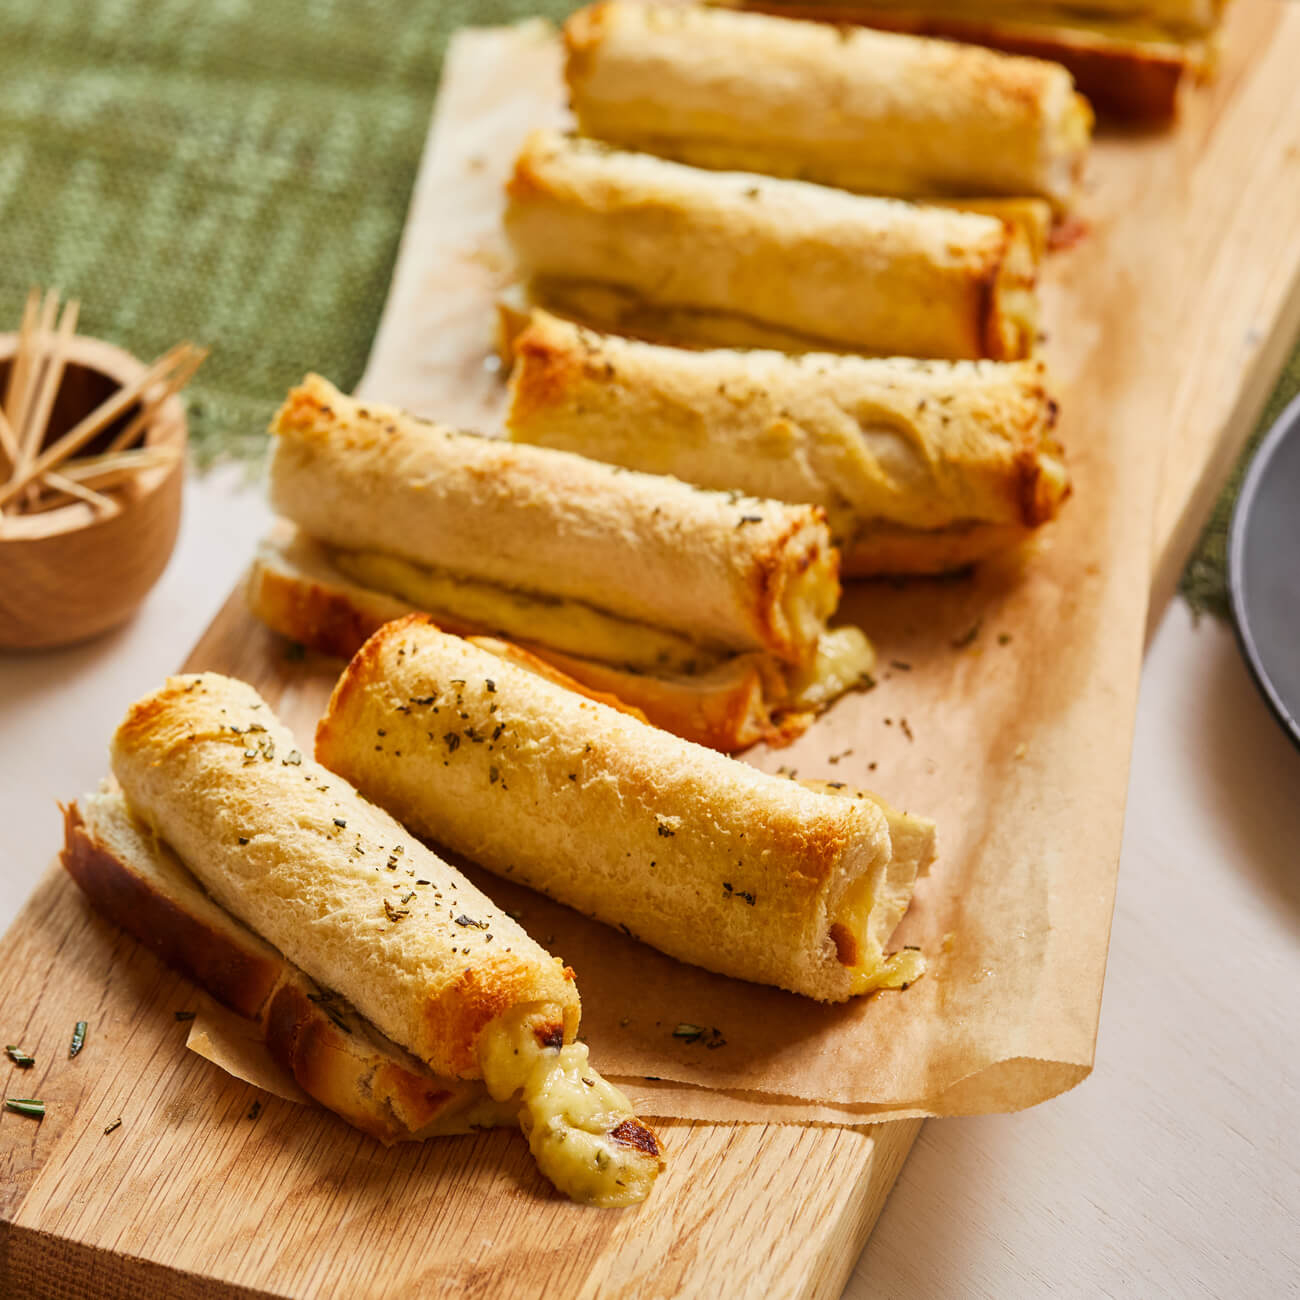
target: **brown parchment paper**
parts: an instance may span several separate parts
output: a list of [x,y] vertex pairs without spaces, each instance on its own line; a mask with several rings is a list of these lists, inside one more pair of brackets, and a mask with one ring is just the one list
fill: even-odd
[[[718,1120],[860,1122],[1020,1109],[1074,1086],[1092,1067],[1116,878],[1152,553],[1152,509],[1178,372],[1174,366],[1189,275],[1178,259],[1182,229],[1194,215],[1183,178],[1195,141],[1179,133],[1099,140],[1090,169],[1083,241],[1051,258],[1044,277],[1045,351],[1064,399],[1061,431],[1076,489],[1061,518],[1027,549],[956,580],[859,584],[846,590],[841,617],[866,629],[880,654],[876,688],[841,700],[792,747],[745,755],[763,769],[862,785],[938,822],[941,854],[894,940],[924,949],[930,971],[910,988],[832,1007],[692,969],[528,891],[467,867],[467,874],[576,971],[583,998],[582,1030],[597,1066],[627,1089],[646,1113]],[[527,128],[564,120],[557,43],[542,25],[462,32],[448,56],[439,106],[418,179],[393,288],[360,394],[472,428],[499,430],[504,388],[492,356],[493,299],[511,271],[499,233],[501,185]],[[308,739],[337,669],[307,662],[280,705],[287,721]],[[683,1024],[707,1031],[694,1042],[673,1034]]]

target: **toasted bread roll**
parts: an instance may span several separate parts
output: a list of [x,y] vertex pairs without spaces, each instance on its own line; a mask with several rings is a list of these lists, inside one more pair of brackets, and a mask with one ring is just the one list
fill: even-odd
[[[370,1115],[338,1077],[365,1073],[397,1110],[391,1126],[399,1137],[423,1116],[436,1120],[447,1099],[423,1095],[369,1026],[410,1051],[436,1075],[481,1082],[495,1107],[477,1103],[472,1112],[488,1118],[517,1103],[519,1121],[543,1173],[564,1192],[591,1205],[624,1206],[645,1198],[664,1164],[656,1138],[634,1115],[624,1096],[589,1068],[586,1045],[574,1042],[580,1010],[572,974],[455,871],[349,786],[295,749],[292,736],[247,684],[213,674],[172,678],[163,689],[135,703],[112,738],[113,768],[131,811],[195,873],[212,896],[318,984],[289,979],[276,987],[262,1014],[269,1046],[328,1104]],[[319,986],[346,999],[368,1022],[363,1036],[349,1042],[328,1033],[308,1008]],[[326,996],[319,1003],[337,1029],[359,1031]]]
[[[573,690],[643,718],[679,736],[724,752],[735,752],[761,741],[790,741],[843,692],[868,681],[875,664],[874,650],[857,627],[832,628],[820,636],[814,661],[797,672],[774,674],[770,660],[757,653],[736,654],[677,675],[645,672],[532,642],[510,642],[477,634],[462,618],[425,606],[439,626]],[[351,580],[337,568],[326,549],[291,527],[283,526],[259,544],[244,586],[250,609],[264,624],[292,641],[333,656],[350,658],[382,624],[422,608]]]
[[738,172],[711,172],[546,131],[528,136],[507,187],[506,229],[525,277],[543,297],[571,286],[609,288],[618,300],[643,304],[646,312],[694,316],[698,341],[736,343],[737,325],[786,334],[807,350],[840,349],[948,358],[1025,356],[1035,344],[1036,268],[1024,230],[980,214],[921,206]]
[[119,790],[102,790],[65,809],[63,864],[95,908],[232,1010],[259,1023],[271,1055],[311,1097],[385,1144],[517,1123],[518,1105],[492,1102],[481,1082],[440,1078],[410,1054],[369,1026],[340,995],[322,989],[210,898],[167,845],[148,831],[132,814]]
[[112,768],[134,812],[192,868],[209,893],[320,984],[339,991],[380,1030],[412,1051],[437,1073],[460,1078],[480,1077],[477,1044],[485,1025],[517,1004],[537,1004],[568,1042],[576,1031],[580,1002],[570,974],[454,870],[343,781],[297,751],[293,737],[247,684],[207,673],[170,679],[164,688],[134,704],[112,739]]
[[[410,825],[499,873],[507,874],[681,959],[716,971],[833,1002],[906,980],[910,965],[885,956],[885,945],[933,851],[933,826],[912,818],[896,853],[888,814],[877,805],[815,793],[659,731],[508,665],[416,615],[381,628],[345,669],[317,731],[317,758]],[[451,723],[432,725],[434,708],[450,714]]]
[[968,0],[713,0],[717,3],[794,18],[818,19],[839,25],[858,24],[916,35],[942,37],[1060,63],[1071,72],[1079,90],[1105,116],[1158,123],[1174,115],[1178,86],[1186,73],[1202,78],[1212,70],[1217,53],[1217,29],[1225,0],[1183,0],[1147,5],[1137,0],[1090,0],[1077,4],[1054,0],[997,0],[991,4],[975,4]]
[[1019,540],[1056,514],[1070,487],[1053,433],[1057,409],[1042,362],[941,362],[734,350],[686,351],[604,335],[538,312],[516,341],[507,424],[512,439],[569,451],[641,471],[665,473],[712,488],[730,487],[763,496],[810,503],[824,508],[847,575],[938,572]]
[[480,626],[496,617],[498,630],[516,634],[546,616],[546,601],[570,600],[587,621],[582,637],[621,635],[615,624],[645,624],[621,640],[625,659],[634,655],[630,641],[681,633],[664,648],[673,652],[688,640],[716,652],[761,650],[792,663],[807,663],[838,597],[837,559],[821,516],[815,510],[710,493],[667,479],[625,473],[575,456],[508,444],[426,424],[389,408],[361,406],[315,375],[290,395],[276,419],[270,495],[278,512],[339,552],[368,552],[405,561],[477,586],[465,620]]
[[285,971],[284,957],[205,894],[191,873],[159,838],[132,816],[120,791],[104,790],[63,808],[65,832],[61,863],[98,912],[146,945],[163,963],[188,977],[229,1009],[246,1018],[258,1020]]
[[1074,199],[1090,139],[1091,111],[1061,66],[961,45],[863,30],[839,32],[824,25],[698,7],[605,0],[571,16],[565,26],[567,85],[580,131],[612,144],[711,169],[758,173],[903,198],[961,195],[1039,195],[1064,210]]

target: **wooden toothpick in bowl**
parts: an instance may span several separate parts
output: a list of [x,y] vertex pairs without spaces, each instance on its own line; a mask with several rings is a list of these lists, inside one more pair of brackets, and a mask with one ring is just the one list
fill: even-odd
[[[42,447],[63,377],[79,311],[77,300],[67,301],[60,317],[58,292],[50,289],[44,296],[34,287],[28,297],[0,411],[0,471],[7,476],[0,484],[0,512],[25,513],[80,499],[105,513],[119,508],[110,493],[144,471],[178,459],[182,451],[173,447],[136,447],[165,403],[189,381],[207,355],[207,350],[183,341],[167,351],[132,382],[120,388],[48,447]],[[140,409],[100,455],[77,458],[86,445],[138,403]],[[85,472],[93,461],[98,474]]]

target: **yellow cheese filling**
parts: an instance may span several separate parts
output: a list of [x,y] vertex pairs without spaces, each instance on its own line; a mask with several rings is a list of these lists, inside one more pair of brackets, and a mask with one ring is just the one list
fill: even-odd
[[863,878],[849,885],[830,929],[841,963],[849,969],[852,995],[858,995],[882,988],[904,988],[922,975],[927,967],[920,949],[905,948],[887,957],[871,932],[871,922],[875,899],[870,879]]
[[[547,597],[462,578],[383,553],[326,548],[331,564],[351,580],[402,599],[439,619],[512,638],[545,658],[547,649],[596,666],[607,666],[665,680],[705,684],[710,673],[752,659],[760,668],[764,708],[769,712],[815,712],[828,706],[841,694],[868,680],[876,659],[873,648],[859,628],[825,629],[825,621],[839,600],[833,553],[822,551],[782,592],[781,613],[798,637],[816,648],[806,663],[794,667],[759,651],[733,655],[700,645],[675,632],[619,618],[578,601]],[[579,668],[570,662],[564,669],[581,679]]]
[[574,1201],[605,1208],[623,1207],[644,1201],[664,1164],[654,1133],[637,1119],[625,1096],[590,1066],[585,1043],[551,1044],[545,1038],[546,1017],[535,1007],[522,1007],[489,1024],[480,1041],[479,1058],[485,1083],[492,1098],[503,1103],[518,1094],[521,1126],[541,1172]]
[[581,602],[517,590],[465,578],[377,552],[328,548],[330,560],[342,574],[363,585],[387,592],[437,616],[440,613],[484,631],[543,645],[565,653],[646,672],[691,673],[710,666],[722,656],[677,633],[619,617]]
[[825,631],[818,640],[815,658],[807,668],[793,673],[786,679],[790,706],[800,710],[816,710],[826,707],[842,694],[860,685],[867,685],[875,665],[875,649],[858,627],[846,626]]

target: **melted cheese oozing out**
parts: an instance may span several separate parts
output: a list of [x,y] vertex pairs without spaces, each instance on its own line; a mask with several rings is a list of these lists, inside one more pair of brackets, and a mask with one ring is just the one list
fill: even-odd
[[870,938],[869,920],[875,899],[868,879],[859,879],[847,889],[834,923],[851,937],[855,960],[848,964],[852,995],[858,995],[882,988],[902,988],[921,976],[927,968],[923,954],[915,949],[904,949],[887,957]]
[[521,1008],[490,1024],[480,1040],[479,1057],[485,1083],[492,1097],[501,1102],[519,1093],[519,1122],[541,1171],[556,1187],[577,1202],[611,1209],[639,1203],[647,1197],[663,1164],[654,1134],[636,1118],[626,1097],[589,1066],[587,1046],[578,1042],[554,1048],[538,1042],[536,1009]]
[[875,651],[860,629],[846,626],[825,631],[819,638],[816,655],[811,665],[788,682],[792,707],[800,709],[818,709],[824,707],[868,677],[875,665]]
[[818,551],[803,572],[794,575],[786,582],[780,599],[781,611],[791,641],[796,648],[816,645],[826,630],[826,621],[836,610],[840,593],[837,577],[838,557],[831,548]]

